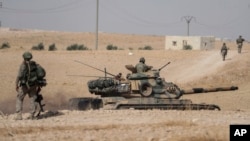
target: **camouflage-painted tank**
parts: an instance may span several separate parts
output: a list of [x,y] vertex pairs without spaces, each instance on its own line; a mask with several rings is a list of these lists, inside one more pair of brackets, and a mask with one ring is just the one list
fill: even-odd
[[[160,69],[153,69],[143,73],[137,73],[135,67],[131,65],[126,65],[125,67],[132,72],[132,74],[128,74],[125,80],[117,80],[114,78],[106,78],[108,77],[101,78],[94,80],[89,81],[88,84],[88,88],[91,94],[101,95],[101,97],[120,96],[128,97],[133,96],[136,94],[140,94],[143,97],[154,97],[156,93],[157,94],[162,94],[166,96],[166,98],[178,98],[182,95],[180,88],[176,85],[171,82],[166,82],[165,79],[160,77],[160,71],[163,67]],[[163,66],[165,67],[167,64]]]
[[[88,81],[88,89],[91,94],[98,95],[101,97],[97,98],[76,98],[70,99],[70,108],[75,109],[85,110],[90,108],[95,109],[101,108],[110,109],[122,109],[126,108],[145,109],[189,109],[196,110],[205,109],[212,110],[216,109],[220,110],[219,106],[212,104],[193,104],[191,100],[185,100],[179,99],[182,95],[186,94],[203,93],[219,91],[237,90],[239,87],[232,86],[228,87],[212,88],[208,89],[202,88],[194,88],[190,90],[181,90],[178,86],[171,82],[166,82],[164,78],[160,77],[160,71],[170,63],[170,62],[159,69],[151,69],[146,72],[141,73],[137,73],[135,67],[132,65],[125,65],[126,68],[131,71],[126,77],[126,79],[116,79],[114,75],[96,68],[94,68],[100,71],[105,72],[105,77],[100,77],[100,78]],[[106,74],[113,76],[111,77],[107,77]],[[85,65],[87,64],[81,63]],[[95,67],[89,66],[93,68]]]

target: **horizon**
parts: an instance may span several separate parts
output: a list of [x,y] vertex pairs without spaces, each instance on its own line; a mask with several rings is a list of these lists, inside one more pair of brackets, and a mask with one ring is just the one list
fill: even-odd
[[[191,36],[213,36],[224,39],[236,39],[240,35],[248,41],[250,41],[250,34],[248,31],[250,23],[250,4],[249,0],[240,0],[240,2],[235,0],[223,0],[219,1],[215,0],[206,1],[194,0],[183,1],[181,6],[179,2],[170,0],[171,1],[160,0],[156,1],[144,0],[129,0],[125,1],[119,0],[99,0],[98,29],[99,32],[125,34],[148,35],[152,35],[187,36],[188,34]],[[21,1],[13,0],[12,1],[0,0],[0,27],[23,29],[29,29],[49,31],[78,32],[96,32],[97,13],[96,15],[97,5],[96,0],[76,0],[72,1],[62,0],[47,1],[49,0],[39,1],[25,0]]]

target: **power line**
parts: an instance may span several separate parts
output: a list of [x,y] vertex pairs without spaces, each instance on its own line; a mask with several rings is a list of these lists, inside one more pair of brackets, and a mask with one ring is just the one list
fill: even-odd
[[57,6],[44,8],[36,9],[30,9],[14,8],[10,7],[2,6],[2,12],[13,13],[29,13],[27,14],[31,13],[33,14],[36,13],[47,13],[62,12],[71,10],[77,8],[75,7],[80,7],[80,3],[84,2],[80,0],[73,0],[75,1],[68,2]]
[[[114,15],[112,16],[121,19],[129,23],[133,24],[137,24],[138,26],[153,27],[160,27],[173,26],[177,26],[175,25],[181,22],[180,20],[176,21],[164,22],[160,22],[152,20],[148,20],[143,17],[139,16],[137,16],[133,13],[132,13],[123,7],[122,7],[118,4],[114,2],[114,3],[109,4],[105,3],[100,3],[100,4],[105,10],[107,12],[110,14]],[[116,8],[113,8],[114,7]]]

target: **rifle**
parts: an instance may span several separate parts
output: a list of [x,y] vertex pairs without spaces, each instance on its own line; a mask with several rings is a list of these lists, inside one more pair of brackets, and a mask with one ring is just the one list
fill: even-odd
[[172,62],[169,62],[157,70],[161,71],[161,69],[162,69],[171,63]]
[[117,75],[115,75],[110,73],[105,70],[105,71],[102,70],[89,65],[79,61],[75,60],[74,61],[87,66],[100,71],[105,73],[105,75],[108,74],[114,77]]
[[38,114],[35,116],[38,117],[42,111],[43,113],[44,111],[43,106],[44,108],[45,104],[41,104],[42,99],[43,101],[43,97],[40,93],[41,89],[41,87],[38,87],[37,93],[37,97],[35,101],[39,104],[39,109],[40,107]]

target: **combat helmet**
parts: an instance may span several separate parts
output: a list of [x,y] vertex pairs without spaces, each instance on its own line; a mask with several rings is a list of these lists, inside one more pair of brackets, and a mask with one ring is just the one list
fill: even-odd
[[139,61],[140,62],[145,63],[145,58],[143,57],[141,57]]
[[31,60],[32,58],[32,54],[31,53],[27,51],[28,52],[24,52],[23,55],[24,60]]

